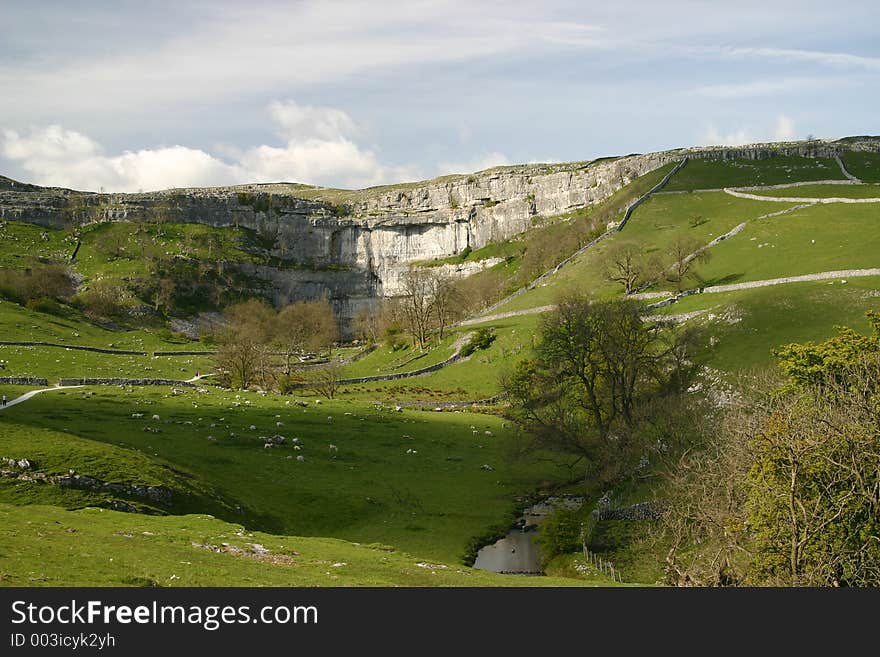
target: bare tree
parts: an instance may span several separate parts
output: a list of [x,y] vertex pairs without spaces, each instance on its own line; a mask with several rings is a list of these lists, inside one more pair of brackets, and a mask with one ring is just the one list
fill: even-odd
[[271,368],[269,344],[275,312],[266,302],[253,299],[227,308],[224,314],[224,325],[219,337],[221,346],[215,358],[219,370],[225,373],[230,385],[246,389],[255,383],[264,384],[268,381]]
[[658,258],[646,255],[643,246],[633,242],[622,242],[613,245],[607,252],[605,256],[605,275],[608,280],[622,284],[624,288],[624,293],[628,295],[636,291],[652,280],[662,269]]
[[330,363],[316,368],[310,372],[307,378],[312,387],[315,391],[329,399],[333,399],[341,385],[342,377],[343,365],[337,361],[331,361]]
[[458,305],[458,292],[453,279],[438,272],[433,272],[430,280],[432,292],[432,299],[439,340],[443,340],[445,328],[453,321]]
[[701,246],[699,242],[693,238],[685,237],[679,237],[672,243],[671,252],[673,264],[668,271],[667,276],[670,282],[676,283],[680,292],[683,288],[685,279],[694,274],[695,264],[708,261],[710,257],[709,250]]
[[318,350],[331,346],[339,338],[338,326],[330,304],[326,299],[310,301],[303,301],[290,304],[281,309],[274,321],[272,332],[275,344],[279,346],[285,355],[285,375],[291,374],[291,358],[307,351]]
[[435,278],[432,273],[423,269],[413,268],[404,273],[402,281],[403,294],[400,300],[400,311],[407,329],[418,347],[423,350],[427,345],[429,334],[432,327],[432,322],[435,312]]

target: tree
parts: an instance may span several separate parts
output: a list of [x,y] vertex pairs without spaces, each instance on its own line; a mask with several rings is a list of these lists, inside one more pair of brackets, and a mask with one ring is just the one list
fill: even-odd
[[633,242],[622,242],[612,246],[607,252],[605,258],[605,274],[608,280],[622,284],[624,288],[624,293],[628,295],[636,291],[648,282],[661,271],[662,267],[658,263],[657,257],[651,258],[646,255],[642,246]]
[[626,300],[594,302],[582,297],[572,297],[561,302],[555,312],[543,320],[534,358],[522,360],[501,384],[510,399],[512,417],[534,440],[535,446],[576,456],[587,463],[587,475],[609,482],[630,468],[633,460],[644,454],[645,444],[640,438],[639,427],[646,423],[645,409],[659,408],[652,402],[658,398],[681,396],[689,382],[688,372],[678,371],[680,345],[677,338],[667,334],[671,329],[644,321],[637,303]]
[[863,335],[847,327],[837,326],[838,335],[818,344],[810,342],[801,344],[795,343],[785,345],[776,350],[775,354],[780,361],[781,368],[790,379],[789,386],[817,385],[821,386],[828,382],[837,381],[843,371],[867,357],[880,354],[880,312],[869,311],[865,314],[872,329],[872,335]]
[[[848,368],[841,378],[820,388],[814,386],[786,395],[776,402],[752,439],[753,464],[746,479],[748,523],[753,533],[755,558],[750,573],[757,582],[793,586],[880,586],[880,403],[876,395],[880,373],[880,360]],[[867,398],[862,392],[872,389]]]
[[671,250],[673,265],[669,268],[667,277],[670,282],[676,283],[680,292],[683,288],[686,277],[694,275],[695,264],[708,261],[710,257],[709,250],[701,247],[700,243],[695,239],[687,237],[679,237],[673,243]]
[[285,306],[274,319],[273,340],[282,350],[286,358],[285,374],[289,375],[291,371],[291,360],[293,356],[309,351],[316,351],[330,346],[338,340],[338,327],[335,316],[328,301],[323,299],[319,300],[298,302]]
[[330,363],[315,368],[308,376],[308,380],[315,391],[329,399],[333,399],[338,389],[341,385],[341,376],[343,368],[342,364],[332,360]]
[[384,335],[386,329],[392,321],[390,303],[384,300],[373,300],[370,304],[361,308],[355,316],[352,322],[352,328],[356,337],[360,340],[369,344],[378,343]]
[[407,329],[412,337],[414,342],[420,349],[424,349],[427,345],[429,333],[432,327],[432,321],[435,311],[435,282],[433,274],[423,269],[410,269],[403,274],[402,281],[403,294],[400,298],[400,311]]
[[445,328],[453,321],[458,305],[458,293],[453,279],[449,276],[436,272],[432,272],[429,278],[435,319],[437,327],[439,340],[443,340]]
[[671,583],[836,586],[880,586],[880,351],[880,333],[877,314],[868,313],[875,335],[865,336],[841,327],[839,335],[818,344],[789,344],[777,351],[786,379],[760,381],[755,392],[744,396],[737,408],[728,411],[718,433],[708,438],[706,448],[687,455],[673,472],[672,503],[665,522],[667,537],[674,539],[667,559]]
[[245,390],[254,384],[265,384],[268,380],[270,372],[270,353],[269,346],[275,314],[273,309],[263,301],[252,299],[229,307],[224,313],[224,325],[219,335],[220,349],[215,357],[218,368],[224,373],[229,384]]

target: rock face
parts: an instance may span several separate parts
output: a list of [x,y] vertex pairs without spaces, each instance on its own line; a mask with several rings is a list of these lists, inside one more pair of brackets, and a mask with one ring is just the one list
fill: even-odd
[[[877,150],[878,141],[852,139],[846,143],[822,141],[729,148],[684,149],[582,163],[500,167],[469,175],[452,176],[419,183],[347,192],[289,184],[252,185],[202,189],[178,189],[142,194],[97,194],[28,185],[0,177],[0,217],[55,227],[83,221],[125,221],[147,218],[221,226],[241,226],[276,238],[273,254],[298,264],[284,269],[248,265],[252,272],[269,281],[277,302],[329,296],[342,320],[353,318],[359,309],[376,298],[399,295],[402,275],[412,262],[442,258],[512,237],[527,230],[536,216],[552,216],[600,202],[634,179],[668,163],[685,158],[764,158],[778,154],[832,157],[847,149]],[[463,268],[452,274],[467,275],[473,272]]]

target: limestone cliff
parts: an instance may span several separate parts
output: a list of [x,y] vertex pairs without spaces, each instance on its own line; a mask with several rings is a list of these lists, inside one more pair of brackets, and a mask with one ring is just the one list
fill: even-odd
[[[275,254],[306,266],[281,270],[257,267],[253,272],[270,281],[278,302],[328,294],[343,318],[351,318],[360,306],[378,297],[397,295],[401,276],[410,263],[455,255],[467,247],[475,250],[491,242],[508,239],[527,230],[536,216],[551,216],[600,202],[634,179],[668,163],[685,158],[763,158],[778,154],[833,157],[845,148],[877,149],[877,141],[852,139],[845,143],[822,141],[729,148],[684,149],[578,163],[524,165],[494,168],[470,175],[456,175],[423,182],[351,191],[326,189],[294,184],[243,185],[234,187],[177,189],[138,194],[98,194],[29,185],[0,177],[0,217],[56,227],[83,221],[124,221],[147,218],[249,228],[275,237]],[[464,276],[474,268],[457,272]]]

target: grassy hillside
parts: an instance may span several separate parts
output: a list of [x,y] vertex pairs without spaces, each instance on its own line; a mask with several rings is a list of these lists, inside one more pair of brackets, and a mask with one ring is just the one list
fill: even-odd
[[807,185],[777,189],[760,190],[752,193],[762,196],[783,197],[826,198],[880,198],[880,185],[874,184],[866,184],[864,185]]
[[[156,502],[123,493],[77,489],[0,477],[0,583],[8,585],[95,584],[152,585],[520,585],[604,582],[547,578],[507,578],[456,566],[473,539],[483,544],[514,521],[517,505],[558,485],[595,497],[566,459],[544,454],[517,459],[518,435],[504,418],[474,410],[393,410],[398,401],[430,409],[449,401],[486,399],[499,393],[499,377],[532,350],[543,315],[529,314],[482,322],[495,332],[495,341],[464,360],[426,376],[345,386],[331,402],[304,388],[289,396],[224,390],[207,383],[202,389],[96,387],[48,392],[0,413],[0,457],[31,460],[34,471],[59,476],[70,470],[114,484],[160,486],[172,492],[171,503]],[[644,253],[668,259],[678,239],[704,245],[744,223],[742,231],[714,246],[683,287],[749,282],[825,271],[880,267],[880,204],[817,204],[793,210],[795,203],[742,199],[701,189],[843,179],[838,165],[830,159],[776,157],[765,160],[693,160],[673,178],[667,190],[637,208],[625,229],[591,249],[539,285],[494,311],[500,313],[547,306],[569,291],[611,298],[622,291],[605,277],[603,257],[614,245],[632,241]],[[787,342],[825,339],[841,324],[865,330],[864,310],[880,308],[880,276],[797,283],[690,296],[655,312],[659,315],[693,314],[686,322],[703,329],[697,359],[735,380],[743,370],[773,363],[772,350]],[[167,224],[140,227],[106,223],[87,229],[74,268],[90,284],[100,277],[127,283],[152,276],[149,261],[158,255],[194,267],[225,261],[261,262],[264,257],[255,235],[239,230]],[[486,302],[526,284],[584,243],[675,165],[643,176],[600,205],[542,221],[522,237],[448,260],[457,262],[498,256],[505,262],[472,278],[475,287],[485,280]],[[152,352],[209,348],[175,335],[151,319],[133,319],[127,331],[91,322],[81,310],[67,305],[49,312],[0,300],[0,340],[48,342]],[[61,348],[0,346],[0,375],[187,377],[214,367],[209,357],[100,354]],[[68,234],[5,221],[0,229],[0,266],[19,270],[68,257],[74,242]],[[426,352],[383,345],[343,368],[343,377],[409,372],[446,360],[475,325],[454,328]],[[641,526],[603,525],[595,544],[635,581],[655,581],[657,560],[637,540]],[[775,197],[880,197],[878,185],[805,185],[755,193]],[[876,161],[869,153],[843,157],[853,173],[868,181]],[[142,515],[108,510],[120,502],[138,507]],[[678,287],[661,279],[649,291],[666,293]],[[266,449],[267,436],[285,435],[285,445]],[[567,556],[558,571],[575,576],[579,571]],[[0,391],[13,398],[29,388],[2,385]],[[624,491],[628,503],[647,493],[641,488]],[[335,202],[356,197],[331,189]],[[145,300],[128,299],[131,308]]]
[[333,539],[278,535],[247,531],[240,525],[232,524],[204,515],[154,517],[96,509],[65,511],[53,506],[20,506],[0,504],[0,586],[535,586],[614,586],[609,579],[596,575],[589,579],[566,577],[513,577],[422,559],[382,544],[362,545]]
[[707,189],[726,187],[784,184],[792,182],[827,180],[846,180],[836,162],[831,158],[808,158],[793,156],[775,156],[766,159],[758,160],[734,159],[727,160],[699,159],[691,159],[683,170],[671,180],[667,187],[668,191]]
[[[288,398],[214,390],[173,395],[165,389],[126,390],[101,388],[48,392],[0,414],[0,426],[56,431],[121,448],[116,457],[150,457],[191,475],[200,487],[212,487],[228,506],[241,506],[239,513],[223,516],[264,531],[336,537],[363,542],[382,541],[423,556],[456,562],[469,539],[484,533],[486,528],[509,518],[517,497],[534,491],[539,482],[562,479],[567,472],[551,459],[532,462],[512,459],[513,435],[499,417],[466,413],[395,412],[369,404],[341,401],[300,408]],[[278,433],[287,436],[287,445],[273,449],[264,449],[265,437]],[[28,456],[25,445],[19,445],[15,457]],[[34,488],[35,502],[42,502],[40,487]],[[298,437],[300,451],[290,443]],[[144,413],[144,418],[133,418],[132,413]]]
[[880,153],[857,151],[850,151],[843,154],[841,158],[849,172],[865,182],[880,183]]

